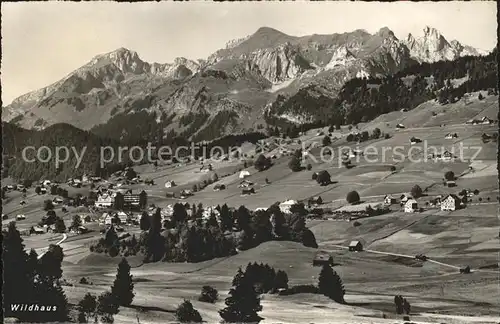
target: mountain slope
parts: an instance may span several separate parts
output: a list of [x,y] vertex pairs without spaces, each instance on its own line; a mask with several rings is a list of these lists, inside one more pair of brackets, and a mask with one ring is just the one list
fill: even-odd
[[[269,117],[284,118],[296,123],[311,122],[326,114],[328,103],[334,100],[345,83],[353,78],[386,76],[423,62],[433,62],[439,60],[452,60],[465,55],[478,55],[479,51],[455,41],[448,42],[437,30],[429,27],[424,28],[422,37],[415,38],[411,35],[400,41],[387,26],[372,35],[362,29],[347,33],[326,35],[292,36],[268,27],[262,27],[252,35],[233,41],[204,60],[193,61],[180,57],[170,64],[147,63],[140,59],[136,52],[121,48],[113,52],[96,56],[88,63],[54,84],[19,97],[3,109],[2,120],[12,122],[27,128],[42,129],[55,123],[68,123],[85,130],[97,130],[102,133],[130,133],[135,118],[148,113],[158,125],[157,136],[169,137],[178,136],[194,139],[209,139],[231,133],[249,131],[264,123],[264,113]],[[116,120],[127,121],[120,128]]]

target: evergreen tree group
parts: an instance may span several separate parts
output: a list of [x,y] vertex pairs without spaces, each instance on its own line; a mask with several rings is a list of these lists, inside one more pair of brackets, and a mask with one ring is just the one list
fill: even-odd
[[[61,264],[63,257],[62,249],[57,246],[50,246],[47,252],[40,258],[34,250],[27,254],[20,234],[16,227],[15,222],[11,222],[6,230],[2,230],[3,286],[4,317],[16,317],[22,322],[61,322],[68,321],[68,302],[60,283],[62,276]],[[17,304],[35,304],[46,307],[51,307],[51,311],[43,310],[30,312],[16,311],[12,308]]]

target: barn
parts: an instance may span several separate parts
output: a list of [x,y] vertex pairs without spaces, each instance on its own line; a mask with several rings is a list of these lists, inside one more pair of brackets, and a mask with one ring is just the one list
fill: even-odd
[[318,266],[329,265],[333,266],[333,257],[329,254],[328,253],[323,251],[318,251],[320,252],[317,252],[313,260],[313,266]]
[[362,243],[359,241],[351,241],[349,245],[349,251],[362,251],[363,249]]
[[246,178],[246,177],[250,176],[250,175],[249,171],[245,170],[241,171],[239,174],[239,178],[242,179]]

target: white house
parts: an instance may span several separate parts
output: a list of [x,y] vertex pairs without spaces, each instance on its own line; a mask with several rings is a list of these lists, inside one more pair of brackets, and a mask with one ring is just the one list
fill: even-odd
[[447,160],[445,161],[452,160],[454,157],[452,153],[448,151],[445,151],[442,155],[442,160]]
[[121,211],[117,213],[117,215],[120,220],[120,223],[123,224],[127,223],[128,217],[128,216],[125,212]]
[[486,116],[484,117],[480,120],[481,124],[493,124],[493,121],[487,117]]
[[390,195],[386,195],[384,198],[384,204],[389,205],[390,205],[396,202],[396,199]]
[[114,198],[112,195],[106,194],[101,194],[103,195],[98,195],[98,197],[95,203],[95,206],[98,207],[110,207],[112,206],[114,202]]
[[212,206],[210,207],[204,208],[202,215],[202,219],[203,219],[207,220],[211,215],[212,213],[215,214],[216,218],[218,219],[220,215],[219,211],[216,208],[216,206]]
[[453,211],[460,208],[460,205],[461,201],[459,197],[453,194],[451,194],[447,196],[441,201],[441,210],[444,211]]
[[406,127],[402,124],[400,123],[396,125],[396,129],[403,129]]
[[403,203],[405,203],[412,197],[406,194],[402,194],[400,197],[400,201]]
[[112,223],[113,216],[111,214],[105,213],[104,213],[101,218],[102,222],[106,225],[111,225]]
[[281,203],[280,203],[279,207],[281,211],[281,212],[286,213],[290,213],[290,208],[295,204],[297,204],[297,201],[295,200],[290,200],[292,199],[288,200],[287,200]]
[[242,170],[239,174],[239,178],[242,179],[246,178],[246,177],[250,176],[250,172],[246,170]]
[[458,138],[458,137],[457,133],[451,134],[453,133],[448,133],[445,137],[445,139],[449,139]]
[[404,207],[404,212],[409,213],[417,212],[418,210],[418,205],[416,200],[412,199],[408,199],[405,204]]
[[176,185],[175,181],[167,181],[165,184],[165,188],[171,188],[175,186],[176,186]]
[[240,188],[248,188],[254,185],[254,183],[250,181],[246,180],[242,180],[238,186]]

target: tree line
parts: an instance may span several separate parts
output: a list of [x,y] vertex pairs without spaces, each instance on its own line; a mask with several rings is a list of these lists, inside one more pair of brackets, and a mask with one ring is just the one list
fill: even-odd
[[[91,252],[106,253],[112,256],[122,255],[126,256],[141,253],[144,257],[145,262],[167,261],[174,262],[198,262],[236,254],[238,250],[245,250],[255,247],[264,242],[274,240],[287,240],[299,242],[309,247],[318,247],[314,235],[306,226],[305,219],[307,211],[302,203],[291,207],[292,214],[285,214],[280,211],[278,202],[266,210],[252,212],[242,205],[237,209],[230,209],[226,204],[216,207],[219,217],[213,212],[203,221],[204,208],[201,204],[190,206],[178,203],[173,206],[173,213],[170,219],[165,219],[162,223],[161,209],[157,208],[151,217],[147,212],[143,213],[139,225],[142,231],[140,237],[133,236],[127,239],[120,239],[114,227],[109,228],[104,237],[90,246]],[[189,216],[187,206],[190,210]]]

